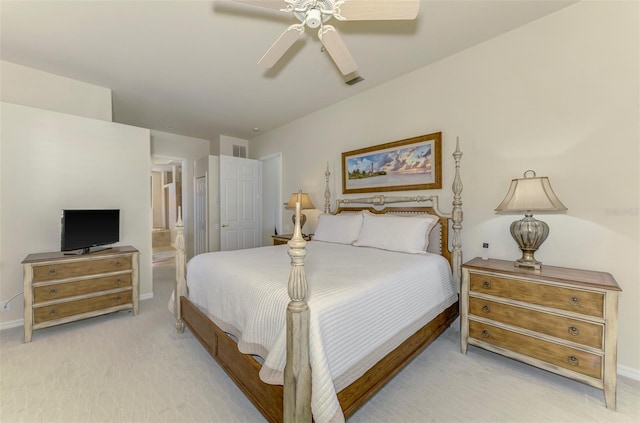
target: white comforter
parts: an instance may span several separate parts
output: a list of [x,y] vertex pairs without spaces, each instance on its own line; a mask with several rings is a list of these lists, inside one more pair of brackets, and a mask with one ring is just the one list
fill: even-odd
[[[457,300],[457,293],[448,263],[442,256],[431,254],[419,255],[391,252],[370,248],[313,241],[308,243],[305,270],[309,288],[307,300],[310,308],[310,356],[312,372],[312,411],[316,423],[344,421],[336,393],[347,386],[419,328]],[[287,284],[291,267],[286,245],[234,251],[209,253],[196,256],[187,264],[189,299],[200,308],[221,328],[237,337],[240,352],[261,356],[265,360],[259,377],[268,384],[282,384],[286,353],[285,309],[288,303]]]

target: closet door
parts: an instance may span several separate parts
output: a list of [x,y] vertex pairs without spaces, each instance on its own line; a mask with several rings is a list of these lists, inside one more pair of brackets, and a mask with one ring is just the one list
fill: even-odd
[[261,161],[228,156],[220,156],[220,194],[221,250],[233,250],[258,247],[262,245],[262,165]]

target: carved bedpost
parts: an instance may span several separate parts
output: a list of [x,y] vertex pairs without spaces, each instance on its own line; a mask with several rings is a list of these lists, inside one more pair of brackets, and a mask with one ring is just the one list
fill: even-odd
[[463,187],[460,175],[460,162],[463,154],[460,150],[459,143],[459,138],[456,139],[456,149],[453,155],[455,162],[455,175],[452,187],[454,195],[452,205],[453,205],[452,216],[453,223],[452,226],[453,232],[452,249],[452,270],[454,279],[459,285],[461,280],[462,251],[461,246],[462,246],[461,233],[463,217],[461,194]]
[[329,164],[327,161],[327,167],[325,173],[325,177],[326,181],[325,186],[325,191],[324,195],[325,199],[324,208],[324,213],[329,215],[330,211],[330,200],[331,194],[329,186],[330,171],[329,170]]
[[307,283],[304,268],[304,259],[306,255],[306,242],[302,236],[300,225],[300,212],[301,196],[299,192],[296,207],[296,214],[294,234],[288,243],[289,249],[288,253],[291,258],[291,270],[288,285],[288,293],[291,300],[286,310],[287,340],[287,350],[286,363],[284,371],[283,423],[304,423],[312,421],[311,408],[311,371],[309,357],[309,309],[306,301],[307,289]]
[[179,205],[178,210],[178,217],[175,225],[176,229],[176,237],[175,241],[176,253],[175,262],[176,268],[176,278],[174,292],[174,314],[176,319],[175,326],[179,333],[184,333],[184,323],[181,317],[180,297],[186,294],[186,281],[185,254],[184,231],[184,226],[181,213],[181,208]]

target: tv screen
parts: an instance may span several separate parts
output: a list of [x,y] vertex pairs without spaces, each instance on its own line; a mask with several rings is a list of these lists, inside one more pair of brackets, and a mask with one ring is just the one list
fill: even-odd
[[113,244],[119,242],[120,210],[116,209],[75,210],[69,209],[62,210],[61,233],[61,251],[69,251],[81,249],[88,253],[91,247]]

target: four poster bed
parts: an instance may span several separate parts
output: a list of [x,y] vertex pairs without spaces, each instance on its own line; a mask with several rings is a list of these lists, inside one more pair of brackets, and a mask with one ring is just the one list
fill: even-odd
[[[394,197],[377,196],[337,201],[337,209],[331,214],[327,171],[324,214],[320,215],[314,240],[307,242],[303,239],[297,218],[294,235],[287,245],[197,255],[189,263],[189,281],[187,290],[183,230],[180,216],[177,225],[176,285],[172,304],[178,331],[183,332],[185,324],[265,417],[270,422],[311,422],[312,418],[318,423],[343,421],[447,328],[458,316],[458,289],[460,280],[462,212],[460,168],[461,151],[456,145],[452,212],[441,213],[436,196]],[[424,206],[374,208],[400,202],[428,203]]]

